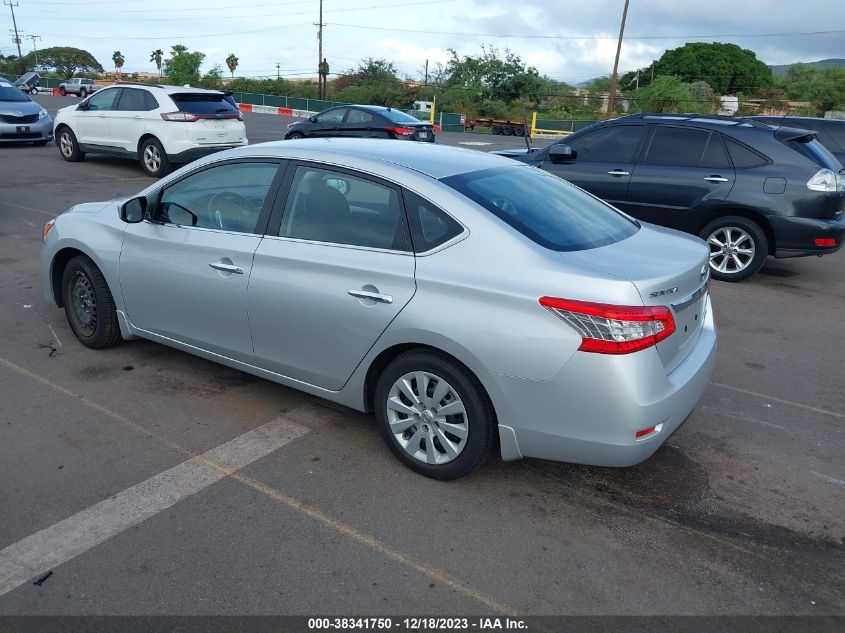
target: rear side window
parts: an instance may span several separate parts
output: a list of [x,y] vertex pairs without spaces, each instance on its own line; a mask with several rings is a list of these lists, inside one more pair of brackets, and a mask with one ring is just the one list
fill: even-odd
[[240,111],[229,102],[224,94],[202,93],[184,93],[182,94],[171,94],[170,96],[181,112],[185,112],[196,115],[238,115]]
[[397,123],[418,123],[421,121],[408,114],[398,110],[392,109],[387,109],[380,112],[382,115],[391,121]]
[[346,118],[346,123],[366,123],[368,124],[373,122],[373,116],[371,113],[360,110],[354,109],[350,109]]
[[762,155],[739,143],[725,136],[724,140],[734,167],[738,169],[755,167],[767,164],[768,160]]
[[649,164],[673,166],[699,166],[709,141],[710,133],[703,130],[665,126],[659,126],[655,132],[643,162]]
[[429,251],[459,235],[463,230],[462,226],[450,216],[427,200],[411,192],[406,190],[403,195],[410,225],[411,238],[415,252],[422,253]]
[[701,167],[718,168],[730,168],[731,164],[722,141],[720,135],[716,133],[711,133],[701,161]]
[[577,162],[616,162],[629,163],[633,161],[635,152],[639,146],[645,131],[645,126],[639,125],[614,125],[592,131],[568,142],[562,141],[575,151]]
[[441,181],[470,199],[537,244],[556,251],[579,251],[616,243],[636,233],[640,229],[637,223],[608,205],[561,179],[540,169],[514,165],[465,173],[445,178]]
[[124,88],[117,109],[120,111],[147,111],[155,109],[159,106],[148,91],[139,89]]

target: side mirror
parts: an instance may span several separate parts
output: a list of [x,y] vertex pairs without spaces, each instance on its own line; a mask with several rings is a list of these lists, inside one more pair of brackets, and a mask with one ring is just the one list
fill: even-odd
[[549,153],[548,155],[550,160],[555,163],[570,162],[575,160],[576,154],[572,148],[568,145],[554,144],[549,149]]
[[145,197],[138,197],[129,200],[120,207],[119,214],[121,219],[127,223],[138,223],[144,220],[146,213],[147,205],[147,201]]
[[89,104],[87,100],[82,102],[78,105],[77,110],[87,111],[89,108]]
[[317,122],[317,118],[316,115],[313,115],[309,117],[309,121],[312,123],[316,123]]

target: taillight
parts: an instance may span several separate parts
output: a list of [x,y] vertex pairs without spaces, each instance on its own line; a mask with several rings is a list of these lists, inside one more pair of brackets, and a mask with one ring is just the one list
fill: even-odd
[[161,113],[161,117],[167,121],[184,122],[191,122],[196,121],[200,118],[198,116],[190,113],[180,111],[180,112]]
[[844,178],[830,169],[822,168],[807,182],[808,190],[831,193],[845,191],[845,178]]
[[655,345],[670,336],[675,330],[675,324],[670,308],[663,306],[622,306],[548,297],[541,297],[539,303],[581,334],[582,340],[579,350],[589,352],[608,354],[625,354],[635,352]]
[[389,127],[388,130],[398,135],[403,136],[410,136],[414,134],[415,130],[411,128],[397,127]]
[[832,247],[836,246],[836,239],[832,238],[815,238],[814,242],[816,246],[823,247]]

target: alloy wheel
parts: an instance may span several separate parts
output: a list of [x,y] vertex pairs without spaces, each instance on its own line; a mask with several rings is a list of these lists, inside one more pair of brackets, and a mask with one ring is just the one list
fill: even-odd
[[62,155],[66,157],[70,157],[73,153],[74,148],[73,146],[73,142],[69,133],[66,131],[61,134],[60,139],[60,148]]
[[143,155],[144,164],[150,172],[154,173],[159,171],[161,164],[161,156],[158,148],[154,145],[150,144],[145,147]]
[[468,436],[469,423],[464,404],[455,389],[442,378],[430,372],[417,371],[403,375],[391,386],[386,404],[388,421],[391,433],[404,451],[418,461],[428,464],[444,464],[457,458],[465,448]]
[[756,252],[756,248],[753,238],[743,229],[735,227],[721,227],[717,229],[708,237],[707,241],[710,248],[710,265],[713,270],[723,273],[737,273],[746,269],[753,262]]

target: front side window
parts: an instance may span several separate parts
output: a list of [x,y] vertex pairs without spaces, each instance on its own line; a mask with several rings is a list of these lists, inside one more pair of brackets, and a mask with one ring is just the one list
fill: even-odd
[[90,111],[110,111],[116,109],[116,102],[120,89],[112,89],[98,92],[89,98],[87,108]]
[[371,180],[321,168],[301,166],[297,168],[288,197],[280,229],[279,236],[315,241],[383,249],[407,251],[408,247],[402,209],[397,190]]
[[644,135],[645,125],[614,125],[592,131],[570,142],[562,141],[575,151],[575,159],[579,162],[595,162],[628,163],[633,161],[635,153]]
[[348,110],[347,108],[336,108],[324,112],[316,116],[316,122],[323,124],[338,124],[342,122]]
[[268,193],[278,170],[278,164],[249,162],[223,165],[206,169],[182,179],[163,191],[159,205],[157,220],[172,224],[245,233],[254,233]]
[[442,182],[464,195],[539,245],[558,251],[574,251],[590,249],[618,242],[636,233],[639,229],[639,225],[613,208],[563,180],[543,170],[515,165],[477,171],[444,178]]

